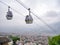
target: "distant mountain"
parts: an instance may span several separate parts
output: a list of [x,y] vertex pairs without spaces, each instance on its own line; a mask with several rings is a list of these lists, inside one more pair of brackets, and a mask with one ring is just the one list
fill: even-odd
[[55,29],[55,30],[59,35],[60,33],[60,22],[56,22],[56,23],[50,25]]
[[[49,35],[51,35],[60,34],[60,22],[55,22],[57,23],[49,24],[54,30],[53,30],[46,26],[40,27],[39,30],[35,31],[37,32],[37,34]],[[40,32],[40,30],[41,30],[41,31]]]
[[56,28],[60,29],[60,22],[58,22],[51,25],[54,26]]

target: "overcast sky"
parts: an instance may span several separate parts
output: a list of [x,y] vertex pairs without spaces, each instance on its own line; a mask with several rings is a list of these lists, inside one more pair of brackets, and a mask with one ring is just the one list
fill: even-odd
[[18,33],[26,33],[33,34],[31,33],[36,34],[40,34],[40,33],[44,34],[48,34],[46,33],[51,34],[55,34],[55,32],[54,31],[57,31],[56,32],[58,34],[60,34],[60,0],[18,0],[18,1],[23,3],[27,8],[31,8],[31,12],[32,10],[37,16],[41,18],[49,25],[55,29],[55,30],[53,31],[54,30],[52,30],[49,28],[41,21],[31,14],[33,18],[34,22],[33,20],[33,24],[26,24],[25,21],[25,17],[24,16],[28,15],[28,11],[21,5],[15,0],[0,0],[1,1],[5,3],[10,6],[12,6],[10,7],[18,11],[19,13],[20,11],[20,14],[11,9],[11,10],[13,14],[13,19],[12,20],[8,20],[6,19],[6,15],[8,10],[8,6],[5,5],[0,2],[0,32],[5,32]]

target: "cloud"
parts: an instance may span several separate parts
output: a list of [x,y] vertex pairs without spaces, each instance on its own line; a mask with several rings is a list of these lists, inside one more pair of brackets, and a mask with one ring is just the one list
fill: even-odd
[[57,6],[60,7],[60,0],[57,0]]
[[54,11],[47,11],[42,17],[42,18],[46,23],[51,24],[57,22],[59,22],[60,20],[59,21],[60,17],[60,12]]
[[55,11],[48,11],[46,15],[48,17],[57,17],[58,15],[59,14]]

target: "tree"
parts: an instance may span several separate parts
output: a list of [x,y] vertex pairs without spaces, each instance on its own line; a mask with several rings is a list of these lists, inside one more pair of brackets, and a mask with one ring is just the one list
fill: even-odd
[[56,36],[55,36],[51,38],[50,37],[48,38],[49,42],[49,45],[60,45],[60,35]]
[[13,45],[16,45],[16,41],[19,40],[20,40],[20,38],[16,36],[10,36],[10,37],[13,41]]

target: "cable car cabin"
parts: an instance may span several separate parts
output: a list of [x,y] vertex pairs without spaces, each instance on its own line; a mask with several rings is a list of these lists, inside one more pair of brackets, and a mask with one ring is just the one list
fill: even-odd
[[8,11],[6,16],[7,20],[11,20],[13,16],[12,11],[10,11],[10,6],[8,6]]
[[11,11],[8,11],[6,17],[8,20],[11,20],[13,16]]
[[25,19],[26,24],[32,24],[33,23],[33,19],[31,15],[27,15]]

